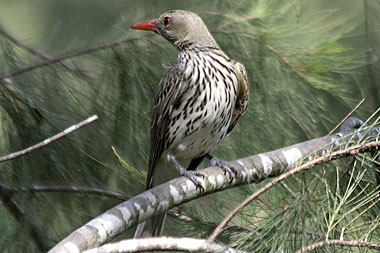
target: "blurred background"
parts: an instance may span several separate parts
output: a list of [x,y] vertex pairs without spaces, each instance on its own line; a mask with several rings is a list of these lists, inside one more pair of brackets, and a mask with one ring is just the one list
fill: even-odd
[[[29,147],[94,114],[99,115],[99,120],[49,145],[14,160],[0,163],[0,252],[41,252],[53,246],[75,229],[122,201],[143,191],[147,161],[150,117],[156,87],[167,69],[176,62],[176,49],[157,34],[129,29],[134,23],[154,18],[171,9],[190,10],[200,15],[225,53],[246,66],[250,87],[250,105],[231,135],[227,137],[214,153],[219,158],[231,160],[272,150],[325,135],[339,123],[361,100],[366,99],[353,115],[373,124],[377,123],[380,100],[379,52],[380,48],[380,0],[346,0],[326,1],[277,0],[159,1],[148,0],[120,1],[0,0],[0,156]],[[276,187],[246,208],[233,220],[233,224],[218,240],[252,252],[293,251],[326,238],[339,238],[343,226],[348,239],[379,239],[379,206],[375,203],[378,190],[376,154],[368,154],[321,166],[300,174]],[[227,213],[260,185],[250,185],[201,198],[174,210],[190,219],[182,219],[170,214],[165,231],[165,235],[206,237]],[[320,249],[347,252],[347,248],[331,247]],[[132,229],[119,237],[125,238],[134,234]]]

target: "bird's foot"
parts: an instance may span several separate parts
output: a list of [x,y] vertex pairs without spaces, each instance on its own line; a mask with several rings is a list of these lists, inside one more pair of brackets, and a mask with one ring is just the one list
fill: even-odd
[[204,175],[197,171],[189,171],[185,169],[182,167],[183,170],[178,170],[180,176],[184,176],[190,179],[195,185],[197,189],[199,188],[201,192],[204,192],[204,189],[202,185],[202,181],[199,178],[199,177],[204,178]]
[[177,160],[171,150],[167,154],[167,159],[174,164],[180,176],[184,176],[188,178],[195,184],[196,188],[196,189],[200,189],[201,192],[204,192],[204,189],[202,185],[202,181],[198,178],[200,177],[204,178],[204,175],[197,171],[189,171],[187,170],[182,166],[180,164]]
[[213,166],[215,166],[219,167],[223,169],[225,176],[227,173],[229,181],[230,182],[232,182],[237,173],[235,169],[226,161],[219,159],[208,154],[207,156],[210,160],[210,164]]

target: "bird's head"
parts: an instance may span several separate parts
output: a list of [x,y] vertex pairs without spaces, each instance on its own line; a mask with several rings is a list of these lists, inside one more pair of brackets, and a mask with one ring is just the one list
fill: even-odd
[[185,48],[191,45],[198,47],[218,47],[218,46],[200,17],[196,14],[188,11],[176,10],[172,11],[169,11],[163,14],[158,18],[135,24],[130,28],[142,30],[147,30],[156,32],[160,34],[170,42],[179,48]]

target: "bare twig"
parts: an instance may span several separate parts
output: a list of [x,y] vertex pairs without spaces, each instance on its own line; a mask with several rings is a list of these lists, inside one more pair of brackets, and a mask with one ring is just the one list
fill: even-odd
[[214,241],[218,235],[222,232],[224,227],[230,222],[232,218],[236,216],[238,212],[246,206],[255,199],[257,198],[277,184],[285,179],[302,171],[310,168],[316,165],[335,159],[344,155],[354,155],[362,150],[365,150],[372,147],[376,147],[380,146],[380,141],[374,141],[365,144],[361,144],[357,145],[341,150],[336,151],[317,158],[302,165],[288,171],[284,173],[277,177],[267,184],[256,191],[242,202],[232,211],[225,218],[212,233],[208,240],[210,242]]
[[359,107],[365,100],[364,98],[347,114],[330,132],[325,136],[327,137],[329,136],[345,122]]
[[42,234],[40,229],[28,212],[27,212],[16,202],[14,198],[12,198],[12,193],[5,188],[0,185],[0,201],[2,204],[9,212],[21,225],[30,235],[32,240],[36,246],[41,252],[45,252],[48,248],[46,243],[46,239]]
[[146,35],[142,35],[138,37],[134,37],[126,36],[118,40],[114,40],[108,41],[92,47],[81,48],[73,51],[61,54],[55,57],[39,63],[28,65],[19,69],[14,70],[7,72],[9,73],[4,73],[0,75],[0,80],[16,76],[20,74],[52,64],[74,57],[84,54],[91,53],[91,52],[104,49],[121,44],[126,42],[136,40],[144,37],[151,36],[148,34]]
[[296,253],[300,253],[309,251],[322,247],[326,245],[337,245],[353,247],[358,247],[375,248],[379,249],[380,247],[380,243],[374,243],[362,241],[352,240],[348,241],[342,240],[330,240],[326,241],[323,241],[311,244],[311,245],[304,247]]
[[[7,31],[0,25],[0,34],[1,34],[14,44],[39,57],[44,60],[51,60],[54,58],[53,57],[42,51],[29,45],[18,39]],[[60,63],[61,65],[71,70],[80,70],[77,68],[73,68],[61,62]]]
[[21,41],[7,31],[0,25],[0,33],[13,43],[16,45],[25,49],[31,53],[38,56],[43,59],[48,60],[52,59],[51,58],[50,56],[43,52]]
[[227,252],[231,253],[238,252],[243,252],[232,248],[228,248],[224,246],[218,244],[210,243],[203,239],[187,238],[161,237],[153,237],[155,238],[132,239],[124,240],[114,243],[105,244],[101,247],[95,248],[87,250],[82,253],[89,253],[102,252],[106,253],[115,252],[142,252],[165,251],[174,251],[197,252]]
[[330,129],[329,133],[323,138],[322,137],[320,143],[316,143],[315,146],[314,146],[310,148],[310,152],[312,152],[316,147],[320,145],[322,141],[323,141],[327,138],[332,135],[334,131],[340,127],[350,116],[354,113],[365,100],[364,98],[346,115],[331,131]]
[[92,187],[79,186],[69,185],[36,185],[16,187],[12,187],[6,186],[0,183],[0,187],[6,189],[9,193],[14,194],[20,193],[43,192],[66,192],[81,193],[94,194],[102,196],[110,197],[122,200],[126,200],[130,198],[123,193],[107,190],[102,188]]
[[98,115],[94,115],[83,121],[68,128],[62,132],[59,133],[41,142],[23,150],[16,152],[10,154],[2,157],[0,157],[0,163],[6,161],[14,159],[25,154],[33,151],[47,145],[56,140],[63,137],[92,122],[98,119]]

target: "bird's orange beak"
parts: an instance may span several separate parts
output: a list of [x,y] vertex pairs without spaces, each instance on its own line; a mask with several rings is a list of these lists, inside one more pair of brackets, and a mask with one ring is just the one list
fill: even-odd
[[156,32],[157,31],[157,27],[155,23],[156,23],[157,19],[154,19],[146,21],[138,23],[137,23],[130,27],[133,29],[143,30],[154,31]]

